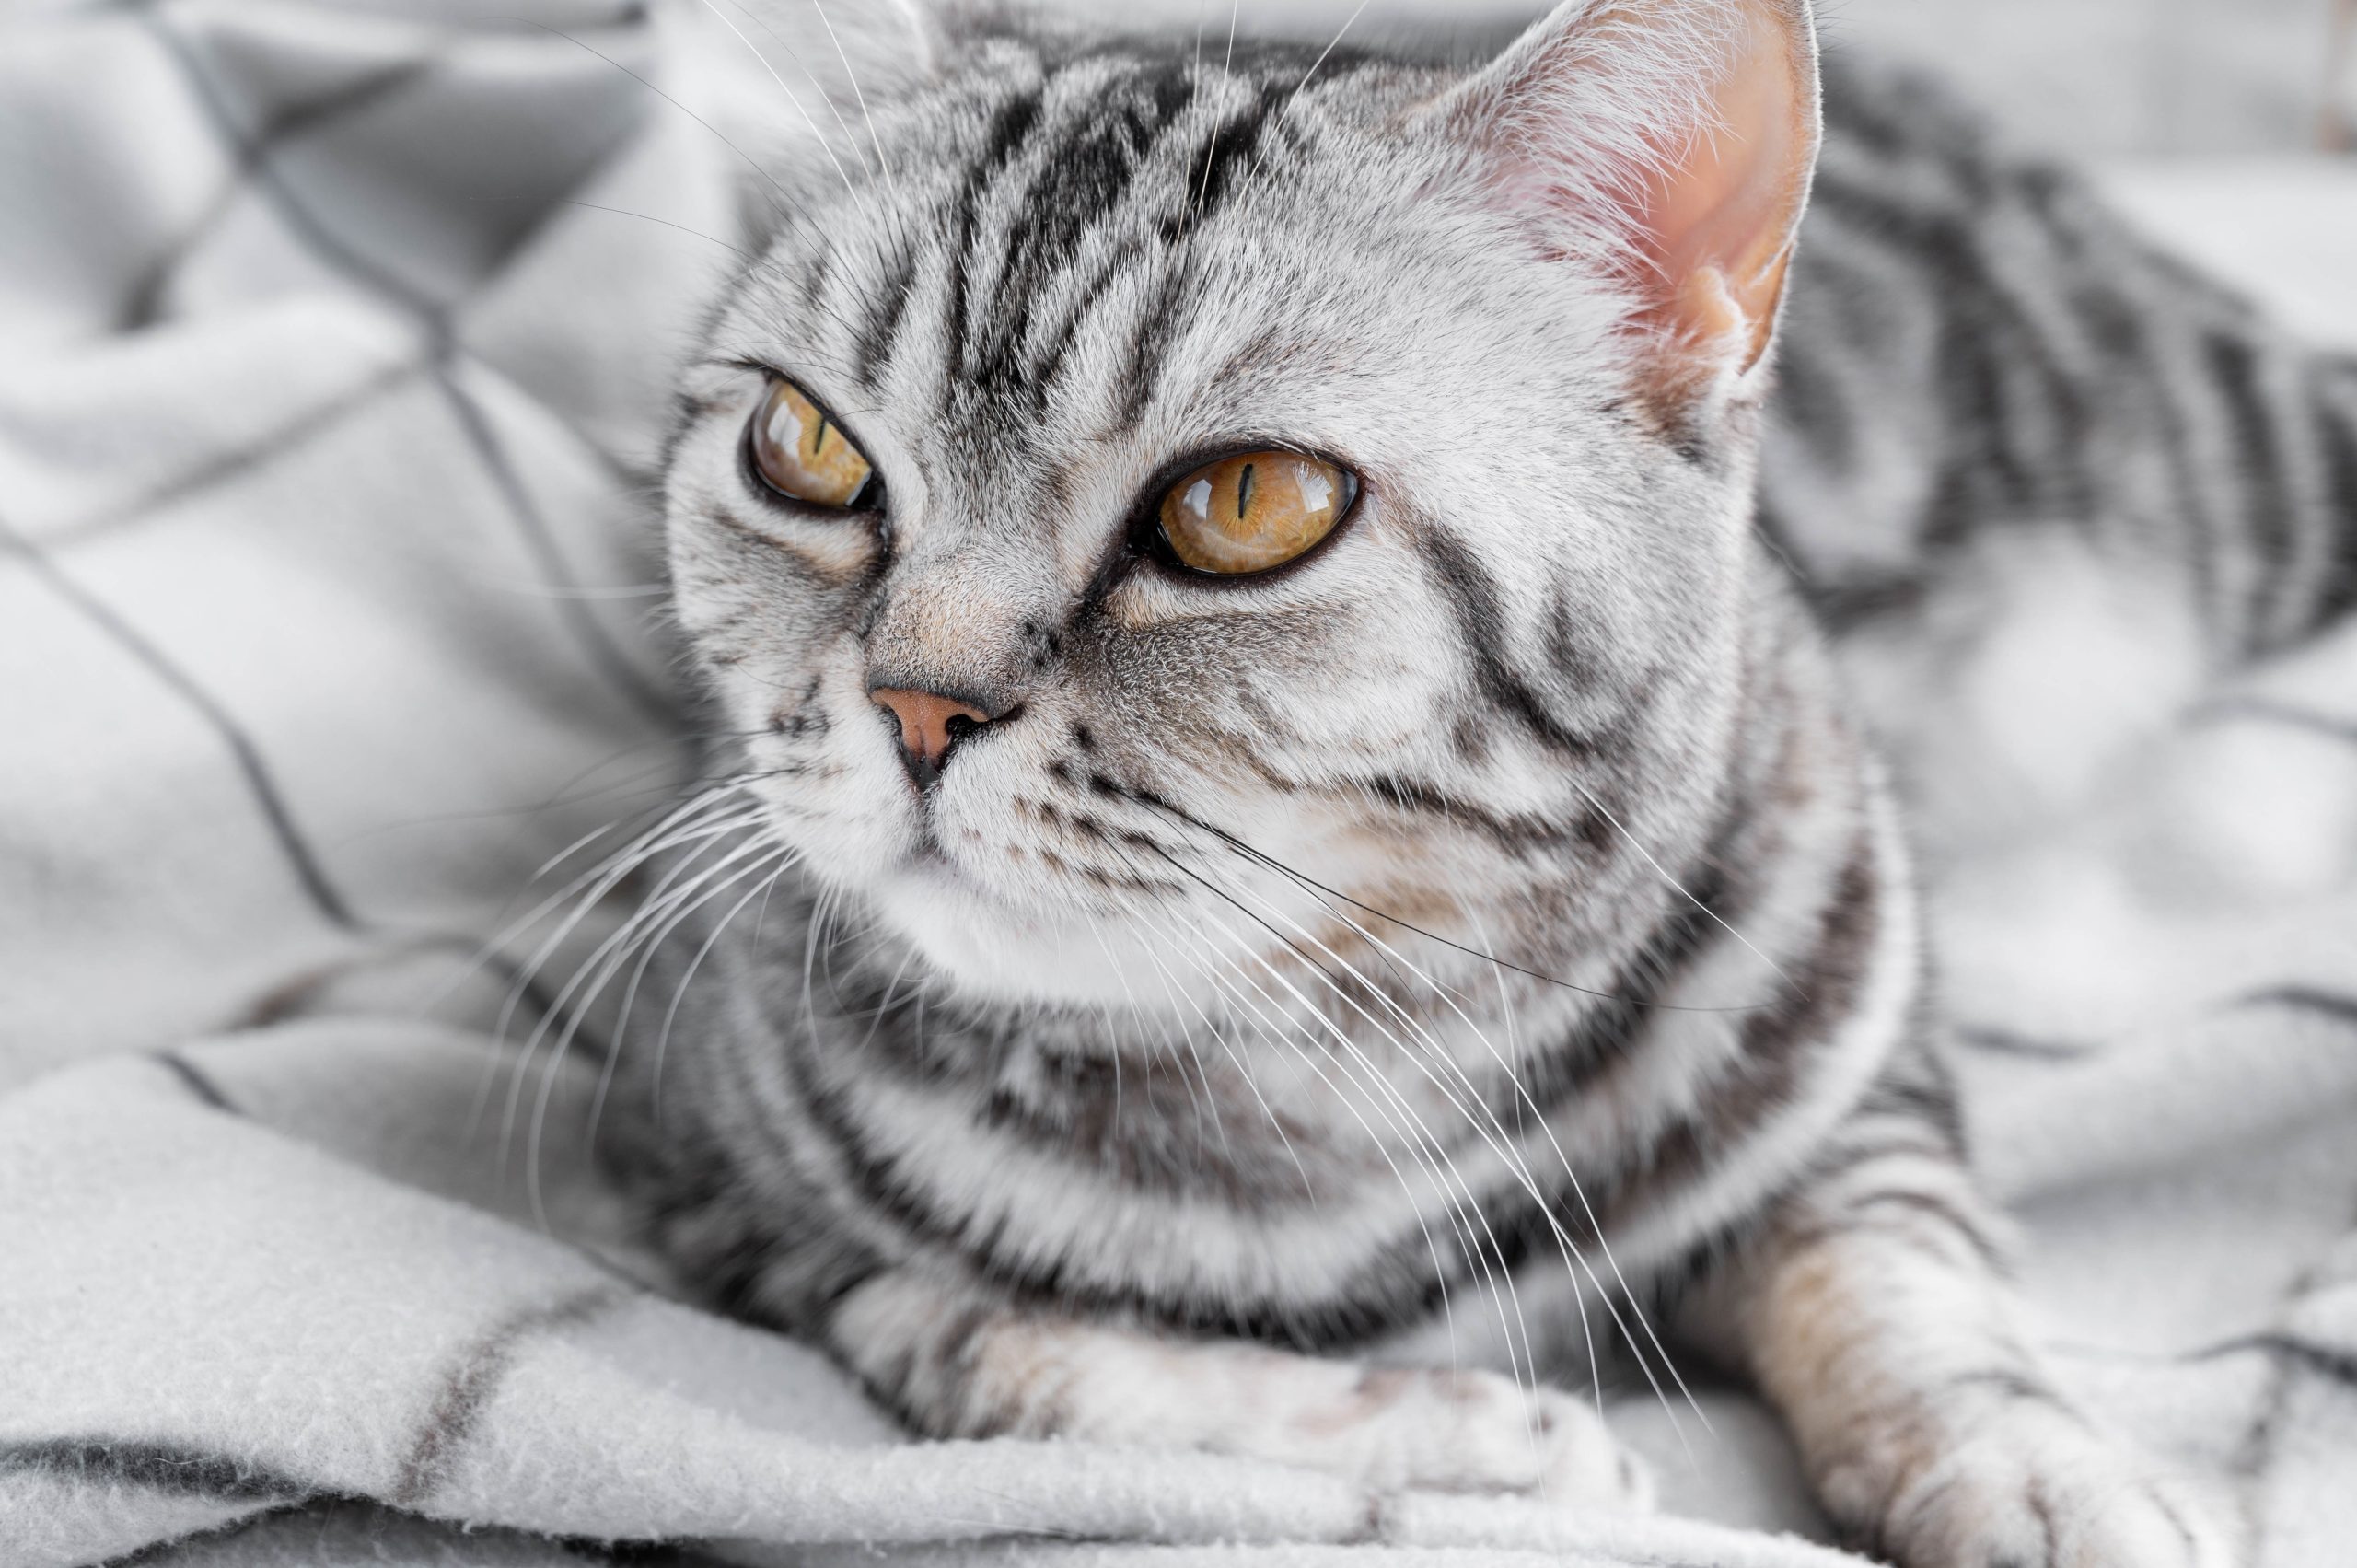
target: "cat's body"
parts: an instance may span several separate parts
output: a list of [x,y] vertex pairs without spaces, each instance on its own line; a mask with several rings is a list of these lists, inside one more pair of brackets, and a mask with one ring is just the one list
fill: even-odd
[[2233,668],[2280,651],[2357,610],[2357,359],[2322,354],[2281,331],[2241,299],[2134,234],[2073,172],[2020,153],[1922,79],[1849,61],[1828,72],[1829,132],[1788,302],[1762,465],[1761,528],[1818,610],[1881,750],[1894,764],[1917,831],[1941,857],[1969,853],[2061,816],[2107,781],[2105,769]]
[[[1966,1177],[1900,819],[1823,633],[1886,685],[1868,694],[1945,850],[2067,788],[2041,772],[1995,792],[1945,771],[1982,715],[1971,670],[2008,550],[2129,566],[2134,626],[2204,626],[2152,700],[2316,622],[2349,598],[2357,395],[2110,227],[2066,181],[1994,160],[1956,123],[1907,133],[1871,80],[1841,85],[1782,348],[1789,395],[1763,410],[1765,341],[1809,151],[1793,105],[1814,97],[1805,16],[1778,5],[1666,0],[1620,11],[1570,6],[1484,74],[1294,50],[1020,34],[986,44],[936,39],[934,75],[853,102],[854,137],[786,187],[796,220],[723,308],[670,463],[678,605],[730,728],[711,794],[673,819],[650,910],[679,923],[624,1057],[659,1238],[733,1307],[824,1342],[918,1429],[1201,1446],[1336,1469],[1370,1485],[1539,1491],[1566,1503],[1632,1504],[1644,1489],[1581,1397],[1516,1388],[1586,1380],[1592,1343],[1662,1380],[1672,1342],[1754,1376],[1786,1417],[1833,1517],[1914,1568],[1962,1563],[2219,1564],[2228,1551],[2204,1509],[2061,1404],[2012,1321],[1996,1227]],[[2326,387],[2304,459],[2301,518],[2313,569],[2227,570],[2267,552],[2216,506],[2147,520],[2134,420],[2098,406],[2153,294],[2176,292],[2255,369]],[[1352,528],[1265,580],[1206,586],[1153,564],[1128,521],[1167,466],[1225,445],[1334,453],[1365,479]],[[841,516],[773,508],[748,471],[746,413],[779,376],[808,386],[886,477],[881,507]],[[1667,165],[1612,117],[1670,116],[1729,49],[1760,159]],[[2024,285],[1948,227],[2002,209],[2069,264]],[[1996,308],[2062,308],[2089,357],[2025,369]],[[1669,236],[1633,273],[1572,193],[1605,187]],[[915,689],[970,716],[923,756],[881,708]],[[2026,395],[2077,413],[2056,462],[2005,420]],[[1910,726],[1909,669],[1944,716]]]

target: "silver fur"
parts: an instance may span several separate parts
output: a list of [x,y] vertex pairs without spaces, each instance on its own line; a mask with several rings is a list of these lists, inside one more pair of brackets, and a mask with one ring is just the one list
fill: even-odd
[[[1663,402],[1647,392],[1641,272],[1607,202],[1510,212],[1532,168],[1573,194],[1627,192],[1703,102],[1728,40],[1806,18],[1768,0],[1569,4],[1479,71],[1297,44],[1117,39],[1012,16],[866,14],[768,11],[780,71],[752,196],[771,238],[719,308],[685,394],[666,485],[677,604],[724,730],[708,789],[666,821],[645,930],[671,930],[622,1041],[639,1167],[662,1242],[731,1307],[822,1341],[920,1430],[1205,1446],[1339,1469],[1369,1484],[1534,1491],[1568,1505],[1639,1506],[1648,1489],[1581,1399],[1549,1389],[1617,1354],[1676,1398],[1672,1341],[1754,1376],[1786,1415],[1832,1516],[1906,1563],[2223,1564],[2232,1553],[2205,1501],[2096,1433],[2053,1395],[2010,1318],[2000,1226],[1971,1191],[1941,1065],[1903,839],[1808,602],[1753,524],[1770,370],[1726,363]],[[1183,581],[1135,548],[1138,506],[1186,459],[1263,444],[1321,452],[1364,476],[1353,518],[1299,564],[1244,584]],[[773,505],[747,477],[742,432],[773,373],[827,404],[886,480],[883,512],[846,521]],[[963,742],[929,790],[903,773],[877,686],[951,691],[1004,717]],[[1781,434],[1770,471],[1803,495],[1800,438]]]

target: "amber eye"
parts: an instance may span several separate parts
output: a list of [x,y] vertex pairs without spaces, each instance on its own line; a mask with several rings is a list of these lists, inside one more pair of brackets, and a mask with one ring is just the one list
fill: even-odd
[[1204,573],[1231,575],[1262,572],[1295,559],[1327,536],[1349,509],[1357,483],[1346,470],[1318,459],[1283,450],[1267,449],[1238,454],[1206,465],[1181,478],[1164,496],[1160,508],[1161,533],[1172,554],[1185,566]]
[[754,415],[748,436],[753,464],[763,481],[780,494],[813,506],[849,511],[873,502],[877,487],[872,464],[834,423],[793,384],[777,380]]

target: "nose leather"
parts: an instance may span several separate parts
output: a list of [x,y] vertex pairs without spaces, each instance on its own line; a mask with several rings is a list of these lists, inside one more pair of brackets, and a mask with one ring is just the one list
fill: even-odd
[[951,748],[967,733],[991,722],[993,716],[969,703],[945,693],[900,688],[880,688],[869,692],[871,700],[897,718],[904,761],[921,783],[931,781],[946,760]]

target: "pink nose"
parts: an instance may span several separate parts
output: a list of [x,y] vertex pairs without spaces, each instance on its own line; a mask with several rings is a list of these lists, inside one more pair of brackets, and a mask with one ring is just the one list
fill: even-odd
[[891,713],[898,720],[903,758],[921,782],[938,772],[953,746],[966,735],[992,721],[992,716],[968,703],[937,692],[884,687],[869,692],[872,701]]

